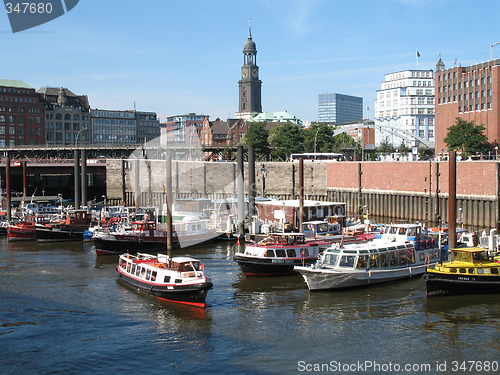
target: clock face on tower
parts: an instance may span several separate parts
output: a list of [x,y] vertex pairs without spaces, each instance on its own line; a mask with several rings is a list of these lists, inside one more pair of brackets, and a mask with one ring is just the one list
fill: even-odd
[[242,77],[245,78],[248,76],[248,71],[247,69],[243,69],[242,72]]
[[252,76],[255,78],[259,77],[258,76],[258,70],[256,69],[255,68],[252,72]]

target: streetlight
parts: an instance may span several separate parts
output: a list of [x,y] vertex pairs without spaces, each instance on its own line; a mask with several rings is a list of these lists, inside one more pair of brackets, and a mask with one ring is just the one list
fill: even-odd
[[318,126],[318,128],[315,134],[314,143],[314,158],[316,161],[316,145],[317,137],[318,133],[321,128],[321,127]]
[[494,43],[490,45],[490,60],[493,60],[493,47],[500,44],[500,42],[496,42],[498,43]]

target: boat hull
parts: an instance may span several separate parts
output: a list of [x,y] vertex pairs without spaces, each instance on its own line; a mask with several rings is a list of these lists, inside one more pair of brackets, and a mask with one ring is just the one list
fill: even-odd
[[40,242],[63,241],[74,241],[83,240],[84,230],[77,230],[54,228],[40,228],[36,227],[35,230],[36,241]]
[[31,229],[26,227],[13,226],[9,226],[7,229],[7,235],[8,241],[32,241],[36,240],[35,232],[33,226]]
[[155,284],[142,281],[121,272],[117,266],[117,272],[121,281],[144,292],[157,298],[174,302],[201,307],[205,307],[205,302],[208,291],[213,288],[213,283],[209,281],[196,283],[193,284],[181,285]]
[[279,276],[295,274],[294,267],[303,265],[304,264],[311,264],[316,262],[317,258],[295,259],[266,259],[246,257],[239,254],[235,254],[234,259],[239,265],[246,276]]
[[427,272],[424,276],[426,283],[427,297],[452,295],[475,294],[500,293],[500,276],[481,276],[481,277],[463,274],[439,274],[431,272]]
[[310,267],[296,267],[295,270],[301,274],[311,291],[318,290],[331,290],[369,286],[408,278],[421,276],[425,271],[428,265],[417,265],[410,267],[405,267],[383,270],[379,269],[369,270],[351,270],[347,272],[343,272],[331,269],[317,269]]
[[[134,239],[130,240],[125,240],[106,238],[95,237],[95,252],[100,255],[111,254],[121,254],[125,252],[131,253],[157,251],[162,251],[166,249],[167,244],[166,240],[147,241]],[[178,247],[179,243],[177,242],[173,242],[174,247]]]

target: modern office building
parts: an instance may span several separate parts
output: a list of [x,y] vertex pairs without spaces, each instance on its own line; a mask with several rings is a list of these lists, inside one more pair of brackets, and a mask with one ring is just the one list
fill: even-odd
[[44,106],[40,97],[35,93],[35,89],[31,87],[22,81],[0,79],[0,147],[23,145],[39,145],[44,143]]
[[440,59],[440,69],[436,69],[435,79],[436,95],[435,109],[436,113],[436,142],[435,151],[436,155],[447,149],[443,139],[447,136],[448,128],[456,124],[456,118],[461,118],[466,121],[472,121],[477,125],[485,125],[485,133],[489,142],[498,143],[500,139],[500,59],[489,61],[465,67],[457,66],[447,69]]
[[144,143],[160,137],[160,128],[159,121],[155,112],[145,112],[137,111],[135,112],[137,124],[137,137],[138,141]]
[[324,93],[318,95],[318,121],[328,123],[338,124],[338,125],[363,120],[363,98],[335,93]]
[[381,141],[388,140],[392,145],[397,146],[403,142],[411,147],[417,136],[429,144],[434,144],[435,139],[434,128],[434,79],[432,70],[406,70],[385,75],[385,80],[381,85],[381,89],[377,91],[377,98],[375,102],[375,122],[376,128],[375,137],[376,146],[380,145]]
[[130,144],[134,145],[138,143],[137,134],[137,123],[135,115],[135,111],[129,111],[107,110],[93,109],[90,111],[91,115],[91,135],[92,143],[98,145],[106,145],[115,144],[119,145]]
[[86,144],[90,143],[89,128],[90,121],[89,102],[86,95],[76,95],[67,88],[63,88],[43,87],[37,91],[43,101],[45,109],[45,144],[50,145],[69,145]]
[[171,144],[186,145],[192,144],[200,142],[200,135],[204,119],[209,117],[208,115],[192,113],[182,115],[170,116],[166,118],[166,133],[167,137],[166,142],[167,145]]

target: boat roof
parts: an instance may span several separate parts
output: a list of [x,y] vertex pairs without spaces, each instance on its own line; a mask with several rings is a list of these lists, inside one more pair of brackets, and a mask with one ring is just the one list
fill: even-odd
[[191,257],[185,256],[177,256],[179,257],[175,257],[171,258],[172,262],[179,263],[180,263],[199,262],[200,260]]
[[482,252],[486,251],[488,249],[477,247],[465,247],[463,248],[453,248],[452,251],[465,252],[469,253]]
[[401,246],[407,247],[408,246],[414,246],[413,244],[405,241],[388,241],[375,239],[365,243],[354,243],[346,244],[341,248],[334,244],[330,247],[324,251],[335,250],[370,250],[391,248]]

